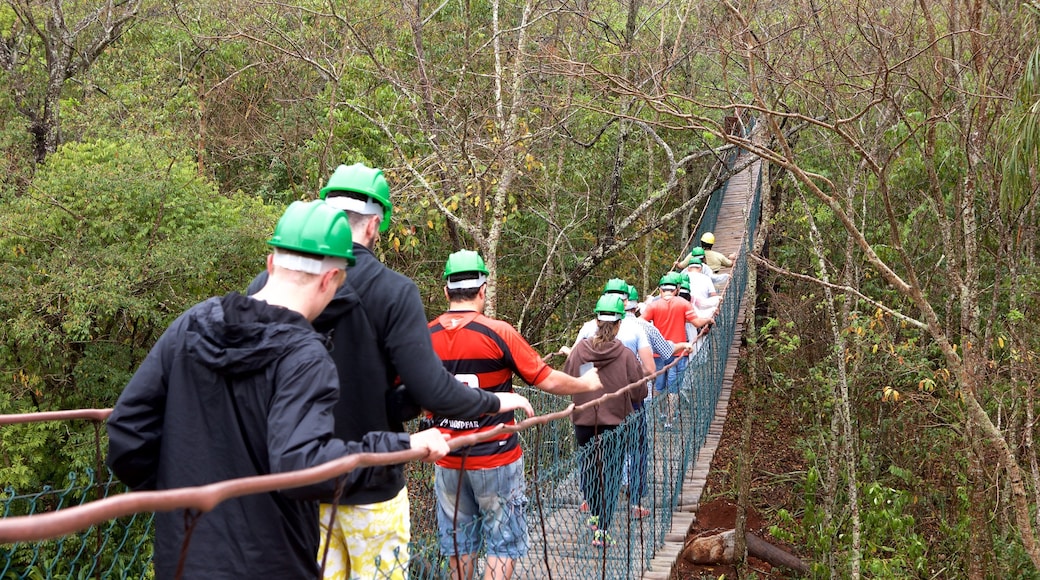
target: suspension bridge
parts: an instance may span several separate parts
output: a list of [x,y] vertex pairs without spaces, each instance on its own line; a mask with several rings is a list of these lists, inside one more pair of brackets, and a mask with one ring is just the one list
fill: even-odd
[[[520,432],[525,456],[530,552],[516,563],[515,579],[669,579],[701,497],[712,458],[720,440],[741,338],[748,269],[747,256],[755,239],[761,197],[762,161],[734,149],[725,164],[736,171],[724,185],[713,192],[703,211],[695,235],[711,230],[716,236],[715,250],[738,255],[711,330],[703,339],[706,344],[692,356],[682,377],[678,404],[666,412],[660,396],[629,417],[621,427],[602,436],[599,452],[611,480],[604,487],[617,502],[616,515],[608,531],[613,544],[594,546],[578,480],[583,463],[591,460],[584,448],[576,449],[570,420],[543,420]],[[66,488],[47,488],[27,495],[7,487],[0,494],[4,520],[0,520],[0,543],[0,561],[0,578],[151,578],[151,512],[129,513],[46,540],[18,541],[11,525],[5,529],[5,520],[56,512],[131,496],[103,465],[99,433],[96,466],[82,474],[70,474]],[[408,558],[399,563],[412,579],[448,578],[447,567],[437,548],[432,466],[410,462],[408,485],[412,516],[412,538]],[[640,501],[650,514],[641,518],[629,508],[627,494],[634,454],[639,448],[648,450],[646,492]],[[528,394],[539,416],[562,411],[562,400],[531,390]],[[86,409],[77,418],[91,420],[100,434],[106,412]]]

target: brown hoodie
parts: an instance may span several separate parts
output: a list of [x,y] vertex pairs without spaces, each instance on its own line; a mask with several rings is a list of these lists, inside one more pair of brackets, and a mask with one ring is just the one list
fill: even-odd
[[[563,369],[566,373],[576,377],[580,375],[580,365],[591,362],[597,368],[603,389],[571,396],[576,406],[599,398],[606,394],[615,392],[629,384],[641,381],[644,377],[643,372],[634,354],[619,341],[615,340],[602,345],[597,349],[592,346],[591,339],[585,339],[578,342],[568,357]],[[587,409],[575,412],[572,417],[573,424],[582,426],[605,425],[615,426],[620,424],[633,409],[633,402],[642,400],[647,395],[647,387],[645,381],[638,386],[628,391],[626,395],[608,398],[599,405],[594,405]]]

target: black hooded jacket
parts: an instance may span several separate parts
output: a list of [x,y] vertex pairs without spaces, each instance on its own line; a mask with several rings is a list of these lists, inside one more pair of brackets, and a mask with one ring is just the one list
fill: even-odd
[[[108,465],[122,481],[135,490],[166,489],[202,485],[233,478],[302,469],[362,451],[396,451],[410,448],[407,434],[373,433],[362,443],[334,439],[332,410],[339,392],[335,368],[322,338],[304,317],[295,312],[233,293],[202,302],[181,315],[159,339],[119,398],[108,423],[109,443]],[[319,573],[315,558],[319,543],[317,496],[327,494],[334,482],[323,485],[229,499],[201,516],[190,539],[184,578],[314,578]],[[157,578],[173,578],[184,538],[185,509],[156,514],[155,566]],[[348,485],[355,485],[361,473],[357,470],[345,476]]]
[[[356,243],[352,247],[357,263],[349,269],[346,282],[313,324],[316,331],[331,334],[333,346],[331,353],[337,367],[342,390],[335,411],[335,435],[347,441],[357,441],[370,431],[404,431],[402,420],[414,416],[418,409],[409,412],[401,406],[416,405],[442,416],[454,418],[475,418],[487,413],[498,413],[500,400],[491,393],[465,386],[448,373],[433,350],[425,313],[417,287],[410,279],[384,266],[367,247]],[[346,490],[339,504],[360,505],[386,501],[396,496],[405,485],[402,465],[370,468],[360,486]],[[264,271],[250,284],[247,294],[258,292],[268,280]],[[407,397],[395,396],[394,385],[399,382],[405,385]]]

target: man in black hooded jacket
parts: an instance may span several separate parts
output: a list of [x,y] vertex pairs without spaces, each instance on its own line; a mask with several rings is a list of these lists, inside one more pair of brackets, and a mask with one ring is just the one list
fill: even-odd
[[[203,485],[228,479],[304,469],[360,451],[396,451],[411,448],[427,448],[431,461],[447,452],[445,438],[425,432],[412,437],[400,433],[372,432],[357,443],[333,438],[332,408],[338,396],[338,377],[322,336],[310,324],[344,282],[346,264],[353,261],[349,225],[343,213],[320,202],[296,202],[286,210],[270,242],[277,249],[268,259],[270,281],[250,299],[234,293],[201,302],[180,316],[159,339],[121,395],[108,422],[109,442],[108,463],[117,476],[134,490],[168,489]],[[315,556],[319,543],[317,496],[330,493],[334,481],[319,486],[245,496],[224,501],[197,519],[181,563],[186,528],[194,517],[183,509],[156,514],[154,566],[158,578],[173,578],[182,565],[184,578],[315,578],[319,571]],[[364,474],[356,470],[342,477],[348,486],[355,485]]]

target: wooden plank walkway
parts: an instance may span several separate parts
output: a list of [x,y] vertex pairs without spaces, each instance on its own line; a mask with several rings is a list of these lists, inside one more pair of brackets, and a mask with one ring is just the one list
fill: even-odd
[[[719,397],[714,418],[709,428],[708,435],[695,461],[685,475],[681,496],[673,516],[671,529],[665,536],[664,543],[642,575],[643,580],[666,580],[672,577],[673,569],[695,517],[708,475],[711,463],[722,435],[742,338],[746,300],[739,307],[735,330],[729,350],[722,388]],[[716,238],[713,248],[726,255],[739,251],[746,232],[746,221],[754,196],[761,161],[757,161],[731,178],[713,232]],[[747,162],[749,154],[745,153],[737,160],[738,165]]]

